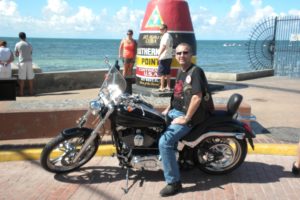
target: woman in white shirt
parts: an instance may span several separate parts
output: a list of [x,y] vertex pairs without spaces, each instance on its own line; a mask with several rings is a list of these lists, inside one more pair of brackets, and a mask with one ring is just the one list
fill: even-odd
[[4,41],[0,40],[0,79],[6,79],[11,78],[12,74],[11,64],[9,63],[13,62],[14,58],[12,51],[8,48],[6,47],[7,45],[6,41]]

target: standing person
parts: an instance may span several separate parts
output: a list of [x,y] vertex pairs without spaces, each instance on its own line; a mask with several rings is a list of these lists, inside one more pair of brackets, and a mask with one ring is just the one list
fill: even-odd
[[15,53],[16,57],[19,57],[19,64],[18,62],[19,71],[18,75],[19,81],[19,95],[22,96],[24,95],[24,86],[25,80],[28,80],[29,84],[29,94],[33,96],[33,84],[34,74],[32,64],[32,46],[26,40],[26,34],[23,32],[19,32],[19,37],[20,41],[15,45]]
[[296,161],[293,163],[292,169],[292,173],[295,175],[299,175],[300,173],[300,142],[299,140],[298,149]]
[[11,78],[12,75],[11,64],[9,63],[13,62],[14,58],[12,51],[8,48],[7,47],[7,42],[5,41],[0,40],[0,79],[6,79]]
[[131,76],[132,74],[133,68],[133,64],[134,66],[137,50],[137,44],[135,40],[133,38],[133,32],[130,28],[127,32],[127,37],[122,40],[120,44],[119,51],[119,58],[123,59],[124,68],[123,69],[123,75],[124,77]]
[[[158,74],[160,77],[160,87],[158,91],[162,92],[166,90],[171,90],[170,83],[170,78],[172,58],[173,46],[173,39],[171,35],[167,32],[168,28],[166,24],[162,24],[160,28],[160,33],[162,34],[162,38],[161,38],[159,50],[158,55],[159,64],[158,69]],[[165,89],[165,86],[164,87],[165,79],[167,80],[167,85]]]
[[207,91],[207,81],[204,73],[201,68],[196,66],[191,62],[192,58],[191,46],[186,43],[180,43],[176,49],[176,59],[181,67],[178,71],[178,73],[170,105],[164,110],[162,114],[167,115],[171,122],[162,136],[159,141],[159,149],[162,160],[165,180],[167,184],[160,192],[160,195],[164,197],[176,194],[182,189],[179,167],[175,155],[177,142],[188,133],[189,133],[193,126],[203,122],[208,114],[206,107],[205,100],[202,100],[204,96],[209,95]]

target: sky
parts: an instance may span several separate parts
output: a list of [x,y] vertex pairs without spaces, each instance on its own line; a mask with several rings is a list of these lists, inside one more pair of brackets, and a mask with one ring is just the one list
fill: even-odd
[[[0,0],[0,37],[16,37],[20,31],[25,31],[28,37],[49,38],[71,38],[104,39],[119,39],[125,36],[127,29],[133,29],[135,34],[133,38],[138,38],[138,35],[147,5],[150,0]],[[294,16],[300,16],[300,7],[299,0],[187,0],[190,12],[194,30],[197,40],[247,39],[255,25],[268,17],[293,15]]]

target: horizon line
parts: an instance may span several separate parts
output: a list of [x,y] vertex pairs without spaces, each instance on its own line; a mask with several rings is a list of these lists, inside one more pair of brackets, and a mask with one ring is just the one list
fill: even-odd
[[[64,37],[27,37],[28,40],[33,39],[66,39],[83,40],[121,40],[124,38],[80,38]],[[196,41],[227,41],[225,40],[230,41],[246,41],[250,39],[221,39],[217,38],[219,39],[196,39]],[[17,38],[19,37],[7,36],[0,36],[0,40],[2,38]],[[138,40],[137,38],[136,40]]]

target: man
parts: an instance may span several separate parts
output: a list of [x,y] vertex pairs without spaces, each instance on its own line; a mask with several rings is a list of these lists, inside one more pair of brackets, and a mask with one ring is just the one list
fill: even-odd
[[[162,37],[160,43],[159,51],[158,56],[159,63],[158,70],[158,74],[160,77],[160,87],[158,91],[161,92],[168,90],[170,91],[170,77],[172,58],[173,44],[173,40],[171,35],[167,32],[169,30],[168,29],[167,25],[163,24],[162,24],[160,28],[160,33],[161,31]],[[166,89],[164,85],[165,81],[165,78],[167,81],[167,86]]]
[[202,69],[196,66],[191,62],[192,58],[192,51],[190,45],[185,43],[180,43],[176,49],[176,59],[181,67],[178,72],[173,94],[171,100],[171,104],[163,112],[163,114],[168,116],[172,120],[171,123],[159,140],[159,149],[162,161],[164,172],[164,176],[167,183],[167,186],[160,191],[160,196],[169,196],[178,193],[182,188],[180,177],[179,167],[175,155],[177,142],[188,133],[189,133],[193,126],[204,121],[207,113],[205,107],[206,105],[203,96],[206,90],[207,85],[207,81],[203,72]]
[[28,80],[29,84],[29,94],[33,96],[33,82],[34,74],[32,64],[32,46],[26,40],[26,35],[24,32],[20,32],[19,35],[20,41],[16,44],[15,49],[15,53],[16,57],[19,57],[19,61],[18,65],[19,69],[18,75],[19,81],[19,95],[22,96],[24,95],[24,86],[25,80]]

